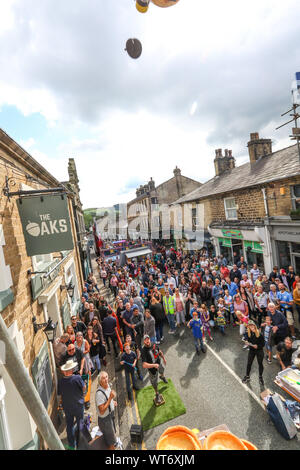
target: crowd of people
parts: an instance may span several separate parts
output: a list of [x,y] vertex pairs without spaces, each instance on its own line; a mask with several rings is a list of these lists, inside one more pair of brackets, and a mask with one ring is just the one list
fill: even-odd
[[[213,341],[215,335],[226,336],[228,328],[236,328],[242,339],[242,347],[249,350],[244,383],[249,382],[252,363],[256,357],[259,368],[259,382],[263,385],[263,365],[265,360],[269,365],[275,358],[282,369],[292,366],[293,342],[296,338],[295,319],[300,322],[300,278],[291,266],[286,271],[275,266],[270,274],[266,274],[255,264],[250,268],[243,257],[237,258],[231,268],[224,256],[209,256],[205,250],[185,254],[172,248],[156,247],[152,255],[135,262],[129,261],[122,268],[117,263],[98,256],[99,277],[106,288],[111,290],[111,303],[101,293],[94,274],[89,275],[82,293],[81,303],[77,317],[73,316],[63,336],[55,341],[54,350],[57,366],[66,381],[66,374],[84,376],[99,375],[99,387],[97,397],[99,424],[109,448],[114,448],[116,437],[113,420],[108,417],[113,415],[115,394],[106,383],[107,377],[101,367],[106,365],[107,354],[113,354],[125,371],[128,399],[132,399],[132,388],[137,389],[141,387],[146,371],[157,396],[158,377],[167,383],[164,373],[165,357],[160,348],[165,339],[166,329],[171,336],[184,327],[191,328],[197,355],[206,352],[205,341]],[[67,420],[68,439],[70,447],[75,447],[75,437]],[[70,409],[70,424],[82,413],[82,402],[79,410]],[[107,396],[103,391],[103,384],[107,386]],[[80,385],[84,394],[84,381]],[[77,387],[79,386],[78,379],[74,379]]]

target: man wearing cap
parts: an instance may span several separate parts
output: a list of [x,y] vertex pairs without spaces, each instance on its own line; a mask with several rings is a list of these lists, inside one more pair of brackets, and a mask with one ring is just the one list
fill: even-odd
[[[64,376],[59,380],[57,393],[61,398],[61,402],[65,415],[66,419],[67,437],[70,450],[71,449],[75,449],[78,444],[78,439],[81,425],[84,415],[84,393],[86,388],[85,384],[80,375],[73,375],[74,369],[77,365],[71,358],[60,368]],[[76,420],[77,428],[77,434],[75,437],[74,428],[74,420]]]
[[150,336],[146,335],[144,337],[144,345],[141,352],[142,364],[144,369],[148,369],[150,381],[155,391],[157,399],[159,397],[158,386],[158,375],[164,383],[168,383],[168,382],[164,375],[164,368],[161,362],[161,358],[166,366],[166,360],[162,352],[156,344],[151,344]]

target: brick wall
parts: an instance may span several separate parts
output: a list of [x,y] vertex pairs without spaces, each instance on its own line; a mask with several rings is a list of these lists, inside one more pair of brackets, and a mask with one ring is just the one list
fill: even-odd
[[[212,197],[198,201],[204,204],[205,208],[205,229],[213,221],[225,222],[226,220],[224,201],[225,198],[234,197],[236,205],[238,205],[238,221],[248,221],[257,222],[262,220],[266,216],[264,200],[262,190],[263,186],[245,189]],[[291,193],[291,186],[300,184],[300,175],[295,177],[265,185],[268,208],[270,217],[283,216],[289,216],[292,208]],[[281,189],[285,193],[281,195]]]
[[[0,225],[2,223],[5,240],[4,252],[5,262],[10,267],[13,284],[12,289],[14,296],[13,303],[9,304],[1,313],[7,326],[11,326],[13,322],[17,322],[18,330],[22,332],[25,346],[23,353],[24,366],[31,372],[31,367],[45,340],[45,335],[42,330],[34,334],[32,319],[35,315],[37,323],[44,323],[43,306],[39,304],[37,300],[33,302],[31,292],[31,277],[26,273],[29,269],[33,270],[31,257],[27,257],[25,242],[16,202],[17,198],[13,196],[10,200],[2,194],[6,176],[15,178],[15,185],[11,187],[11,191],[20,191],[22,183],[28,185],[34,189],[47,188],[46,184],[43,186],[27,179],[24,172],[43,181],[43,175],[35,173],[0,149],[0,185],[1,192],[0,203]],[[73,256],[79,291],[82,287],[82,275],[79,254],[76,245],[69,257]],[[57,297],[60,309],[66,297],[66,292],[57,289]],[[73,233],[75,235],[75,227],[71,201],[69,198],[69,208]],[[56,409],[54,392],[48,408],[50,414]],[[64,276],[64,264],[61,264],[59,276]],[[45,177],[45,183],[49,183]],[[49,352],[51,366],[51,356]]]

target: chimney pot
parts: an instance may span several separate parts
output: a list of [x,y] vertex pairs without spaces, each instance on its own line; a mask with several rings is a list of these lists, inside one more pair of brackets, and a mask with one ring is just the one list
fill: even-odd
[[250,140],[248,143],[248,147],[250,162],[252,166],[254,164],[263,157],[267,156],[272,154],[272,141],[271,139],[259,138],[259,133],[251,133],[250,136]]

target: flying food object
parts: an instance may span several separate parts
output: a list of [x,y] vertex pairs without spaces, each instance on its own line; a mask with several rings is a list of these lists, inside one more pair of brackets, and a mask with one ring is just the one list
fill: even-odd
[[156,5],[156,6],[164,8],[172,6],[176,4],[180,0],[136,0],[136,7],[138,11],[142,13],[146,13],[148,10],[150,1]]
[[135,59],[139,58],[142,52],[142,46],[141,42],[137,39],[136,38],[132,38],[127,40],[125,49],[130,57],[134,59]]
[[[151,1],[157,6],[163,8],[172,6],[176,4],[179,0],[136,0],[136,7],[138,11],[145,14],[148,10],[150,2]],[[130,57],[135,59],[139,58],[142,52],[142,44],[138,39],[134,38],[132,39],[128,39],[125,50],[126,50]]]

